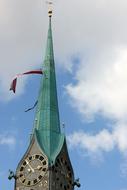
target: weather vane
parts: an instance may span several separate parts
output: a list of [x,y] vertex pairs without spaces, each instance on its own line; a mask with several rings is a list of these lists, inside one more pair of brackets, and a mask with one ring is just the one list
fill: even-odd
[[51,1],[46,1],[46,2],[48,5],[48,13],[49,17],[52,17],[52,8],[53,2]]

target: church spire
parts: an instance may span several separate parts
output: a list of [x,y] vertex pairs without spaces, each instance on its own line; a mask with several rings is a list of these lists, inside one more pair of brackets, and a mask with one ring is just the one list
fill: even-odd
[[37,111],[36,114],[37,121],[36,122],[36,128],[39,130],[44,130],[42,129],[54,131],[58,133],[60,132],[60,127],[59,114],[57,96],[56,82],[55,69],[54,57],[53,44],[52,34],[51,21],[51,16],[52,14],[50,10],[49,15],[49,26],[47,40],[46,52],[45,55],[43,72],[44,72],[43,78],[41,82],[41,86],[39,94],[38,105]]
[[60,151],[58,150],[62,145],[64,138],[65,137],[61,134],[60,127],[59,113],[57,96],[56,81],[55,69],[54,54],[53,48],[52,29],[51,23],[52,19],[52,11],[50,8],[48,12],[49,18],[49,26],[48,30],[47,43],[45,56],[43,68],[43,72],[44,74],[42,79],[41,84],[38,101],[38,104],[36,112],[35,121],[35,125],[34,127],[36,135],[38,142],[41,147],[45,152],[49,158],[52,162],[55,158],[51,157],[56,155],[54,154]]

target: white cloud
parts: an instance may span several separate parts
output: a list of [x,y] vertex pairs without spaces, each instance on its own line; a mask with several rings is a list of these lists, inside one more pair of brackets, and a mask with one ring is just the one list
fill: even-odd
[[[126,119],[127,113],[127,99],[126,101],[127,93],[127,48],[120,48],[122,49],[117,49],[114,53],[112,52],[108,54],[106,55],[110,57],[108,61],[108,62],[103,61],[104,57],[98,57],[98,62],[91,62],[87,64],[89,65],[84,66],[84,62],[81,66],[77,72],[77,77],[76,75],[77,82],[75,85],[71,84],[67,86],[67,90],[72,99],[75,104],[73,102],[73,105],[77,107],[80,112],[86,116],[92,116],[97,113],[99,113],[109,118],[112,118],[120,120]],[[113,56],[114,55],[113,59],[111,56]]]
[[10,135],[0,135],[0,146],[6,145],[7,146],[12,149],[12,147],[13,149],[16,144],[16,140],[14,136]]
[[80,147],[82,149],[86,149],[84,150],[92,152],[95,153],[93,152],[103,151],[107,151],[107,152],[112,150],[114,147],[114,139],[112,139],[112,135],[106,130],[104,130],[99,133],[100,134],[95,135],[91,135],[83,132],[76,132],[72,135],[70,135],[68,139],[69,139],[69,143],[71,147]]
[[113,150],[115,148],[117,148],[122,155],[125,156],[127,151],[127,131],[127,127],[126,125],[121,123],[122,124],[115,125],[115,126],[112,131],[106,130],[108,129],[103,129],[103,130],[96,134],[91,134],[83,132],[84,131],[75,132],[72,134],[68,136],[68,141],[71,148],[80,148],[84,154],[88,153],[88,155],[98,155],[104,152],[109,152]]

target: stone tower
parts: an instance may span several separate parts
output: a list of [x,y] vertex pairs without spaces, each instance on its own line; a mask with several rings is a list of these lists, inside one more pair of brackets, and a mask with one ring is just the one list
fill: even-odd
[[42,78],[38,100],[37,108],[36,112],[35,117],[34,127],[29,146],[25,154],[18,165],[16,172],[15,179],[15,190],[73,190],[74,186],[74,176],[72,166],[69,157],[66,143],[66,139],[65,135],[61,133],[59,115],[58,103],[57,98],[56,79],[55,70],[54,55],[53,48],[52,29],[51,24],[52,16],[52,12],[53,11],[49,10],[49,26],[47,40],[47,44],[44,62],[43,65],[43,73],[44,73]]

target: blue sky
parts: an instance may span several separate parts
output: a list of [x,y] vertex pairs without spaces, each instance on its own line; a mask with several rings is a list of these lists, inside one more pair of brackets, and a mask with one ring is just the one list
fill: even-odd
[[[81,185],[81,190],[88,189],[93,190],[127,190],[127,107],[127,34],[127,28],[126,24],[127,16],[127,2],[124,0],[78,0],[62,1],[54,0],[53,31],[55,57],[57,77],[57,81],[59,104],[61,123],[65,122],[65,129],[61,129],[66,133],[69,151],[75,173],[75,177],[80,177]],[[37,99],[40,81],[40,76],[32,76],[20,78],[18,82],[16,95],[12,94],[8,89],[12,78],[17,74],[32,69],[42,67],[45,50],[48,25],[47,8],[43,0],[33,1],[35,0],[11,0],[0,0],[0,84],[1,88],[0,93],[0,121],[1,125],[0,130],[0,149],[1,153],[0,162],[0,188],[3,190],[14,189],[14,182],[7,179],[9,169],[15,170],[19,161],[28,147],[30,134],[32,130],[34,118],[35,110],[27,113],[24,110],[34,104]]]

